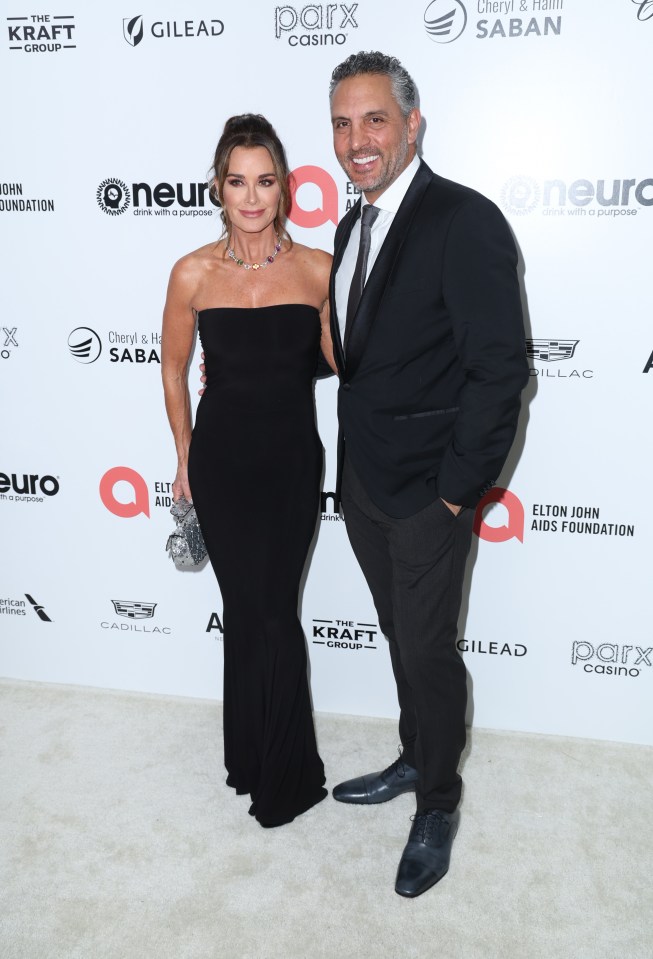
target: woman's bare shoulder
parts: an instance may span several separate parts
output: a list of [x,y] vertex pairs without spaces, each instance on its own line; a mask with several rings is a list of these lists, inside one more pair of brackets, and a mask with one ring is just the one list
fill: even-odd
[[188,253],[174,263],[171,273],[171,282],[185,287],[197,285],[211,270],[216,268],[221,259],[220,254],[221,243],[212,242]]
[[293,251],[299,261],[306,265],[306,267],[320,273],[330,273],[332,262],[332,255],[321,249],[308,247],[297,243],[293,243]]

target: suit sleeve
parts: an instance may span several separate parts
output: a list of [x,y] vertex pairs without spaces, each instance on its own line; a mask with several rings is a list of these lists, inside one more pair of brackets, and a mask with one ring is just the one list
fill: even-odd
[[504,217],[493,203],[479,194],[463,203],[453,215],[446,238],[443,263],[443,294],[464,376],[464,384],[459,397],[459,409],[452,438],[445,452],[438,477],[438,494],[451,503],[472,506],[495,484],[514,439],[520,407],[520,394],[528,380],[523,319],[517,270],[516,248]]

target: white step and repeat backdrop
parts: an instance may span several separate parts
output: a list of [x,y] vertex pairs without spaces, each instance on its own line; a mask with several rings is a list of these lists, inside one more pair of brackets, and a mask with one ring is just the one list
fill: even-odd
[[[5,142],[0,161],[0,210],[3,236],[0,339],[3,424],[0,476],[2,539],[0,673],[8,677],[218,698],[222,695],[222,606],[212,571],[177,573],[164,550],[175,461],[160,385],[160,320],[169,269],[180,255],[218,237],[220,220],[207,194],[206,173],[225,119],[236,112],[263,112],[284,140],[298,186],[290,230],[297,241],[330,250],[335,224],[356,197],[332,155],[327,90],[332,67],[358,49],[381,49],[400,57],[417,80],[425,122],[422,154],[435,170],[491,196],[507,215],[521,252],[531,377],[517,443],[501,482],[501,502],[478,514],[459,643],[471,677],[470,719],[479,726],[652,743],[653,642],[649,610],[651,587],[650,428],[653,381],[650,258],[653,217],[653,148],[648,75],[653,34],[653,3],[609,0],[419,0],[300,4],[143,1],[133,5],[7,1],[0,54]],[[315,708],[327,711],[393,717],[397,709],[386,644],[333,500],[336,430],[334,381],[316,386],[319,430],[326,450],[323,512],[302,599]],[[261,475],[259,496],[267,498],[266,475]]]

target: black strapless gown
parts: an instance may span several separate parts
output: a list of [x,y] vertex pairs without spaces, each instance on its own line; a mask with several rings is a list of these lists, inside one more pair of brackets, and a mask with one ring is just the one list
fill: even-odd
[[255,308],[213,308],[199,312],[199,332],[205,355],[207,388],[199,403],[189,454],[189,483],[208,551],[223,597],[224,657],[224,747],[227,784],[252,798],[251,812],[263,826],[283,825],[326,797],[324,767],[317,751],[307,676],[306,642],[298,616],[299,585],[318,517],[323,450],[315,426],[312,386],[319,346],[320,326],[318,310],[304,304]]

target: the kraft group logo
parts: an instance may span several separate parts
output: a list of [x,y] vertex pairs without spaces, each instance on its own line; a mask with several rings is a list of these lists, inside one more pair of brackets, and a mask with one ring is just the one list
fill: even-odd
[[376,650],[379,637],[379,628],[376,624],[364,623],[351,620],[329,619],[313,619],[312,636],[312,643],[332,649],[342,651]]
[[461,0],[433,0],[428,5],[424,13],[424,27],[431,40],[438,43],[449,43],[459,38],[465,29],[467,22],[467,12]]
[[[128,467],[118,466],[109,470],[102,476],[99,486],[100,497],[105,507],[112,513],[121,518],[133,518],[141,514],[150,517],[149,493],[146,482],[138,472]],[[119,487],[120,499],[116,494],[116,487]]]
[[[473,528],[476,535],[481,539],[491,543],[502,543],[514,538],[523,543],[525,518],[524,508],[522,502],[515,494],[508,490],[500,487],[493,487],[481,500],[477,508]],[[506,521],[496,525],[489,524],[484,517],[485,510],[494,504],[499,504],[501,509],[492,510],[492,516]]]
[[67,341],[70,354],[77,362],[84,364],[92,364],[98,359],[102,351],[102,343],[100,337],[93,329],[86,327],[79,327],[71,331]]
[[26,52],[30,54],[37,53],[58,53],[64,50],[76,49],[75,37],[74,32],[76,27],[74,15],[55,15],[38,13],[26,16],[19,16],[7,17],[9,44],[9,50]]

